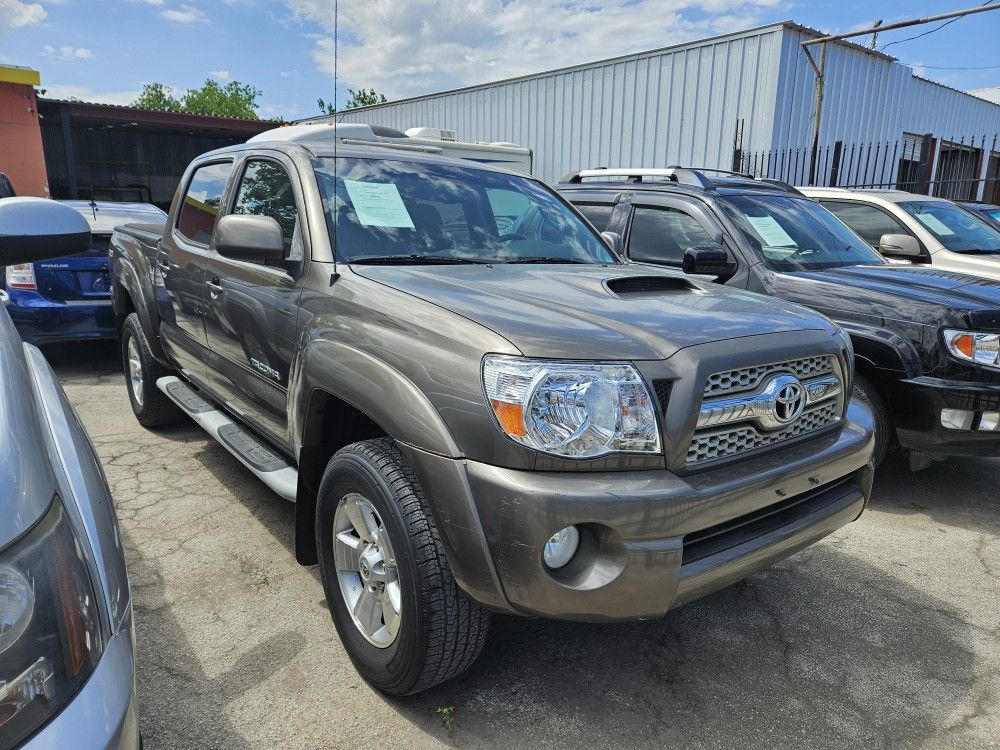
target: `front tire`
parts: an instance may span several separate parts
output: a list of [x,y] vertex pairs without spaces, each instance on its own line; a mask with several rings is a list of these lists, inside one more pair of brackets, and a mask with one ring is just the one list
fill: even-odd
[[180,409],[155,385],[158,379],[171,373],[152,356],[143,330],[137,314],[133,312],[126,317],[121,336],[121,355],[129,398],[134,414],[141,425],[148,428],[163,426],[176,422],[182,415]]
[[360,674],[373,686],[388,694],[400,696],[418,693],[447,680],[468,669],[482,651],[488,632],[489,614],[456,586],[425,496],[395,443],[389,438],[354,443],[339,451],[330,461],[323,476],[317,500],[316,529],[319,564],[329,609],[345,649]]
[[887,454],[892,436],[892,425],[888,409],[879,389],[873,382],[861,374],[855,377],[854,395],[871,409],[874,417],[875,433],[875,449],[873,455],[873,463],[876,468],[882,464]]

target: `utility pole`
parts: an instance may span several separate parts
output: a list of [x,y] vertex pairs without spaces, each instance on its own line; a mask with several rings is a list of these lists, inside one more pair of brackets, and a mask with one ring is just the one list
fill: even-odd
[[877,45],[877,41],[878,33],[877,29],[882,25],[884,19],[877,19],[873,24],[872,29],[873,27],[872,39],[870,45],[870,49],[876,49]]
[[[994,4],[909,20],[882,26],[880,21],[869,28],[847,33],[814,38],[801,42],[801,46],[806,58],[816,75],[815,100],[815,109],[813,126],[812,149],[809,177],[809,186],[815,184],[822,109],[825,91],[825,72],[827,43],[860,36],[873,35],[872,48],[875,43],[874,35],[881,32],[941,21],[993,10],[1000,10],[1000,4]],[[812,55],[810,47],[821,44],[819,63]]]

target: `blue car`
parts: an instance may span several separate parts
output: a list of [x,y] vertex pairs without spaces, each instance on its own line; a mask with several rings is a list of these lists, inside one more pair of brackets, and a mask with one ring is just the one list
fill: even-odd
[[108,268],[108,243],[114,227],[126,223],[163,225],[167,218],[164,212],[151,204],[72,201],[63,201],[84,216],[91,228],[92,242],[90,249],[80,255],[6,267],[0,286],[5,287],[9,298],[7,310],[23,340],[34,345],[70,340],[112,338],[116,336],[116,324],[111,302]]

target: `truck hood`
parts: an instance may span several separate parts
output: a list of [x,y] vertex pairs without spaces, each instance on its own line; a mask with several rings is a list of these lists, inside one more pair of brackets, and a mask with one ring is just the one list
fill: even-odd
[[24,357],[24,347],[4,307],[0,305],[0,408],[0,420],[7,438],[0,441],[0,518],[0,550],[17,539],[40,519],[49,506],[57,484],[51,469],[49,456],[41,431],[30,371]]
[[553,358],[643,360],[668,358],[682,348],[707,342],[778,332],[816,330],[832,333],[835,327],[822,316],[797,305],[737,289],[730,289],[664,269],[636,264],[608,267],[597,265],[533,265],[499,264],[456,266],[351,266],[356,273],[441,307],[491,329],[515,345],[524,355]]
[[[917,267],[886,265],[856,266],[819,271],[790,272],[776,275],[808,282],[823,282],[844,287],[843,300],[861,300],[874,312],[880,303],[897,310],[901,300],[919,304],[934,304],[948,309],[966,312],[985,310],[1000,310],[1000,280],[939,270],[929,267]],[[796,286],[802,294],[808,294],[808,284]],[[807,301],[796,294],[796,301]]]

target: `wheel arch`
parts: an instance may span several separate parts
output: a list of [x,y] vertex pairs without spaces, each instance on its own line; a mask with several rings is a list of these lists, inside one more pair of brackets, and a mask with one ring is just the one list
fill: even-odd
[[316,342],[306,347],[293,373],[289,391],[299,396],[290,398],[290,424],[297,449],[299,476],[296,504],[296,558],[303,565],[316,563],[314,522],[317,494],[324,469],[334,454],[347,445],[362,440],[384,437],[442,455],[459,458],[460,451],[437,410],[415,384],[397,370],[367,354],[351,347],[330,342]]

